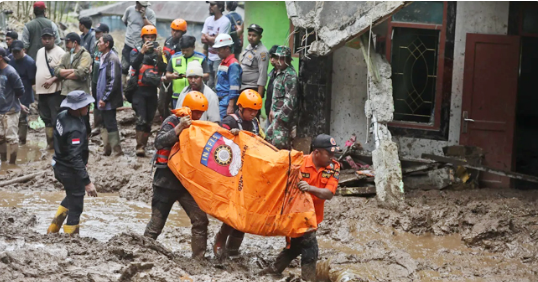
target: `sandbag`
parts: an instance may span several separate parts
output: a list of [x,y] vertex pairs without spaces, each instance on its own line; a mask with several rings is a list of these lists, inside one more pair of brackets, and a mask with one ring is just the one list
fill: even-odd
[[227,130],[214,123],[201,121],[193,121],[191,126],[180,134],[180,141],[172,149],[168,163],[169,167],[193,197],[203,211],[240,231],[257,235],[298,237],[317,228],[316,216],[311,194],[298,190],[297,185],[301,178],[300,167],[303,161],[303,153],[298,151],[279,150],[262,139],[249,132],[242,131],[236,137]]

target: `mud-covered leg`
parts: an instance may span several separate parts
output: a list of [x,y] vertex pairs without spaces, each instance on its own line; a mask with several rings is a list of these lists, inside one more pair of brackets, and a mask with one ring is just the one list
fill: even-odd
[[316,235],[316,231],[308,233],[301,237],[300,243],[301,255],[301,269],[302,279],[306,281],[316,281],[316,267],[318,256],[318,247]]
[[190,194],[186,190],[180,195],[179,202],[189,217],[191,221],[192,227],[191,232],[192,236],[191,240],[192,256],[195,259],[202,259],[205,254],[207,246],[207,241],[208,227],[209,221],[206,213],[201,210],[198,205]]
[[300,243],[300,238],[292,238],[290,242],[287,247],[280,252],[276,259],[274,263],[260,272],[259,273],[260,275],[269,274],[279,274],[283,272],[287,268],[291,262],[301,254]]
[[240,254],[239,250],[243,241],[245,233],[234,229],[230,234],[228,237],[226,245],[226,251],[228,256],[239,256]]
[[153,188],[152,209],[152,214],[150,220],[145,229],[144,236],[152,238],[156,240],[161,233],[164,227],[169,214],[172,207],[177,198],[173,198],[170,192],[174,192],[167,189],[154,186]]
[[226,254],[225,247],[229,236],[233,230],[233,228],[228,225],[224,223],[223,223],[221,227],[215,237],[214,241],[213,250],[214,254],[217,259],[223,259]]

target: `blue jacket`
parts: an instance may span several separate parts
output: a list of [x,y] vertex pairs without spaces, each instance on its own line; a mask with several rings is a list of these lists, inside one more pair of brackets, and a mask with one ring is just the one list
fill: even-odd
[[27,107],[34,102],[34,93],[32,87],[35,83],[36,71],[36,65],[34,60],[29,55],[25,55],[21,60],[15,60],[13,56],[9,55],[10,60],[9,65],[13,66],[19,75],[22,81],[25,91],[24,95],[20,99],[21,103]]
[[97,85],[96,97],[97,95],[96,106],[100,100],[103,100],[106,104],[104,108],[100,108],[100,110],[108,110],[115,109],[122,106],[123,104],[121,76],[121,63],[116,52],[112,49],[109,53],[102,57],[101,56],[102,63],[99,68],[99,75]]
[[242,69],[239,63],[233,54],[228,57],[222,61],[218,68],[217,77],[216,89],[217,95],[221,101],[227,102],[231,99],[237,99],[240,94],[240,90],[242,73]]

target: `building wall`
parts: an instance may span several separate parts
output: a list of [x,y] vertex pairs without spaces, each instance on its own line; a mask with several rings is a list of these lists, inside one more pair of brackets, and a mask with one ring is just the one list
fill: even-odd
[[[448,141],[439,141],[398,136],[392,136],[399,147],[401,155],[406,155],[414,157],[420,157],[422,153],[442,154],[442,147],[449,145],[459,144],[461,120],[461,113],[466,35],[468,33],[495,34],[507,34],[509,7],[509,2],[464,2],[458,1],[457,6],[456,19],[452,90],[451,101],[451,109]],[[365,146],[366,126],[366,118],[364,114],[364,105],[366,98],[366,66],[360,50],[343,47],[334,52],[333,70],[334,68],[333,80],[331,114],[331,133],[342,144],[352,133],[356,133],[360,142]],[[369,145],[364,147],[372,151],[371,141]]]

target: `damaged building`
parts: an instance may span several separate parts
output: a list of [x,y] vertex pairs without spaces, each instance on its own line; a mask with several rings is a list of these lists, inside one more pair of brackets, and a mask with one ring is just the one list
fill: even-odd
[[[538,43],[538,2],[405,2],[401,1],[381,2],[315,2],[287,1],[286,6],[294,34],[293,49],[300,57],[301,113],[297,144],[308,143],[308,137],[323,132],[329,132],[343,145],[354,133],[366,152],[371,152],[375,169],[396,155],[410,159],[423,159],[426,155],[447,156],[447,147],[461,145],[475,148],[480,156],[479,165],[492,169],[534,175],[538,174],[538,126],[538,112],[532,108],[538,103],[538,87],[533,81],[538,78],[538,68],[536,50]],[[502,187],[537,188],[536,183],[526,182],[492,173],[480,172],[480,187]],[[384,164],[389,171],[401,164]],[[398,179],[388,179],[392,186],[397,185]],[[402,177],[393,171],[387,177]],[[377,171],[376,186],[380,175],[387,173]],[[403,191],[400,186],[388,190]],[[376,165],[376,151],[381,154]]]

